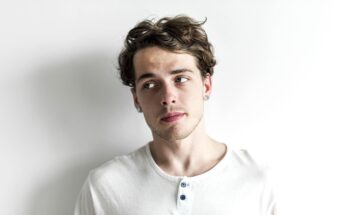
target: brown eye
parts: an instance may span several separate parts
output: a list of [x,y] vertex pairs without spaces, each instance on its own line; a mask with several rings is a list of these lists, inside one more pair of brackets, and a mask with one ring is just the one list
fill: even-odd
[[143,84],[143,88],[146,89],[150,89],[154,87],[155,87],[156,84],[152,82],[148,82],[148,83]]
[[189,79],[185,77],[179,76],[181,77],[178,77],[174,80],[178,83],[182,83],[188,81]]

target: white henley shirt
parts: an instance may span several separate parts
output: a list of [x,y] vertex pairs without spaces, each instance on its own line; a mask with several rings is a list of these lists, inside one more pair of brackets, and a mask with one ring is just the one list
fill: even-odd
[[130,154],[118,156],[95,169],[90,171],[77,200],[74,215],[211,215],[275,215],[275,200],[267,168],[258,164],[246,150],[238,150],[228,147],[225,155],[214,167],[203,174],[191,177],[170,175],[163,171],[154,161],[148,143]]

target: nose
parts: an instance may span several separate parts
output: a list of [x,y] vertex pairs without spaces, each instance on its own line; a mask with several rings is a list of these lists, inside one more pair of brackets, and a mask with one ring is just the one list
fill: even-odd
[[161,95],[162,93],[161,98],[161,104],[162,106],[166,106],[171,105],[176,103],[175,88],[174,90],[172,86],[169,86],[165,84],[162,90]]

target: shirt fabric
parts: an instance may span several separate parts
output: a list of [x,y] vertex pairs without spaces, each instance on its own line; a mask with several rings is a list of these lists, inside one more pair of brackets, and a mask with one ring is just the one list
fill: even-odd
[[268,174],[267,168],[258,164],[246,150],[237,150],[227,146],[226,154],[213,168],[202,174],[190,177],[184,176],[172,176],[163,171],[155,162],[151,154],[149,143],[126,155],[118,156],[97,168],[90,171],[77,200],[74,215],[181,215],[207,215],[211,214],[220,215],[275,215],[275,201]]

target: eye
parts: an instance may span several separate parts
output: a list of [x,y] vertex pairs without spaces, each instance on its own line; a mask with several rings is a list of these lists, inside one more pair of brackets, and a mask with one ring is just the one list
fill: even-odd
[[178,77],[174,80],[179,83],[182,83],[188,81],[189,79],[185,77],[181,76]]
[[156,83],[152,82],[146,82],[148,83],[144,83],[143,86],[144,89],[150,89],[156,86]]

